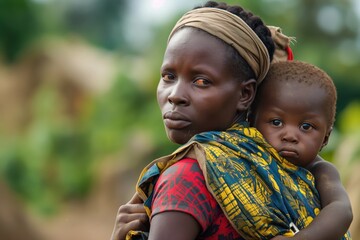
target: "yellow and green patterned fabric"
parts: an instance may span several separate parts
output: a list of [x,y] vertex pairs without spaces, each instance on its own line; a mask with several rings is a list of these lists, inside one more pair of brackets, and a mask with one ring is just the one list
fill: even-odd
[[[320,210],[320,202],[312,174],[304,168],[297,167],[279,156],[275,149],[266,142],[260,132],[254,128],[248,127],[246,123],[237,123],[225,131],[213,131],[197,134],[185,145],[178,149],[170,155],[157,159],[147,166],[142,172],[139,179],[137,189],[144,201],[145,208],[150,217],[151,213],[152,191],[158,176],[166,169],[174,163],[186,157],[190,157],[197,160],[203,172],[209,190],[215,198],[229,220],[233,226],[244,239],[269,239],[277,235],[293,236],[297,229],[302,229],[309,225]],[[350,239],[349,233],[342,239]],[[131,235],[136,235],[133,231]]]

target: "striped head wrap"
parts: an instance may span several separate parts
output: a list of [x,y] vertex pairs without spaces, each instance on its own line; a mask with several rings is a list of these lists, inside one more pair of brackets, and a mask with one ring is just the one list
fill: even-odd
[[222,40],[231,46],[233,46],[246,61],[254,72],[258,84],[265,78],[270,66],[270,57],[267,48],[256,34],[241,18],[225,10],[214,8],[198,8],[200,9],[195,9],[188,12],[178,21],[170,34],[168,40],[169,41],[176,31],[186,26],[194,27],[202,30]]

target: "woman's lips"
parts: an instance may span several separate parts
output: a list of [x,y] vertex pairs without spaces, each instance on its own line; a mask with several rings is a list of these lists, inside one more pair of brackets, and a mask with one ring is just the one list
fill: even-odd
[[169,129],[182,129],[190,125],[191,123],[186,117],[181,114],[177,112],[176,112],[168,111],[170,112],[166,112],[163,117],[165,126]]

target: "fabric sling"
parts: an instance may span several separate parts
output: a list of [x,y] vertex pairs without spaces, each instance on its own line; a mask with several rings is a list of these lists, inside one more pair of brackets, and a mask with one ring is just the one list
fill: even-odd
[[[255,128],[247,127],[245,123],[234,125],[226,131],[215,131],[207,132],[196,135],[185,145],[178,149],[172,154],[158,159],[149,164],[141,173],[137,186],[137,191],[145,202],[144,205],[148,215],[151,216],[152,191],[158,176],[166,169],[174,163],[186,157],[190,157],[197,160],[204,175],[208,189],[217,201],[232,225],[244,239],[268,239],[277,235],[291,236],[295,234],[294,229],[302,229],[309,225],[320,210],[319,196],[314,183],[314,179],[311,173],[305,169],[296,166],[279,156],[275,149],[269,145]],[[146,236],[132,230],[125,239],[146,239]],[[342,239],[350,239],[349,233]]]

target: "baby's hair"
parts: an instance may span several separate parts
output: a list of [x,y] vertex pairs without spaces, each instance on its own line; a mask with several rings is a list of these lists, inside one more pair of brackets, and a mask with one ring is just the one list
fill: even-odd
[[[321,88],[325,90],[327,94],[327,100],[329,108],[329,113],[328,120],[330,125],[334,125],[333,124],[335,120],[336,109],[337,93],[336,88],[332,79],[326,72],[319,68],[311,64],[299,61],[286,61],[282,62],[278,62],[272,64],[268,73],[263,82],[276,80],[280,82],[292,82],[296,81],[300,83],[303,83],[309,86],[316,86]],[[261,88],[261,84],[259,85],[259,92]]]
[[[261,40],[264,44],[268,51],[269,52],[270,60],[272,60],[275,49],[274,43],[271,37],[271,33],[270,31],[259,17],[245,10],[239,6],[230,6],[225,3],[221,2],[220,3],[213,1],[207,1],[203,6],[195,7],[195,9],[205,7],[209,7],[221,9],[225,10],[241,18],[256,34]],[[227,44],[221,40],[227,47],[229,49],[231,58],[231,66],[235,73],[241,72],[240,75],[244,74],[248,79],[255,78],[254,72],[249,65],[240,55],[233,47]]]

